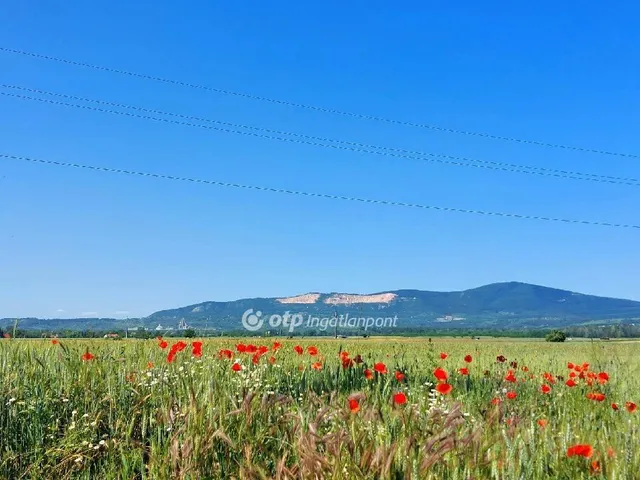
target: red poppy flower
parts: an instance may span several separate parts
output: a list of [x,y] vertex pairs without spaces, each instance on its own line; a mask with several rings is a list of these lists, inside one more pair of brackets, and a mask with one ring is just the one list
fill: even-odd
[[612,403],[611,406],[614,411],[617,411],[619,408],[617,404],[616,403]]
[[528,372],[529,370],[530,369],[526,366],[522,366],[521,369],[524,372]]
[[600,473],[601,469],[600,462],[597,460],[593,460],[591,463],[590,470],[592,474],[596,474]]
[[594,400],[600,402],[604,401],[606,397],[605,394],[601,393],[595,393],[593,399]]
[[406,403],[407,399],[406,395],[402,392],[399,392],[393,395],[393,402],[398,405],[402,405]]
[[518,363],[514,361],[512,361],[511,363],[510,361],[510,366],[515,369],[517,369],[518,365]]
[[514,391],[510,391],[506,393],[506,397],[511,400],[512,400],[516,399],[517,395],[518,394]]
[[514,374],[514,372],[513,370],[509,370],[507,373],[507,374],[504,379],[506,381],[513,383],[515,383],[517,380]]
[[236,348],[237,352],[241,353],[245,353],[247,349],[246,345],[242,343],[240,343],[236,345]]
[[364,375],[367,380],[369,380],[373,379],[373,372],[369,369],[365,369],[364,371]]
[[300,345],[296,345],[294,348],[294,350],[298,355],[302,355],[304,353],[304,349]]
[[541,428],[545,428],[547,426],[548,422],[548,420],[546,419],[539,419],[537,422],[537,423]]
[[312,356],[316,356],[318,353],[318,348],[315,346],[311,346],[307,347],[307,352]]
[[347,351],[341,351],[339,355],[341,359],[348,358],[349,356],[349,352]]
[[448,356],[448,354],[444,352],[441,352],[440,354],[440,358],[443,360],[445,360]]
[[605,397],[606,398],[605,394],[596,392],[591,392],[587,394],[587,397],[588,399],[600,402],[604,401]]
[[443,369],[439,367],[435,369],[433,373],[437,380],[441,382],[443,382],[447,381],[448,377],[448,376],[447,372]]
[[581,368],[583,369],[581,370],[586,372],[589,369],[590,365],[590,364],[585,362],[586,363],[583,363]]
[[543,384],[540,389],[543,394],[549,394],[551,391],[551,387],[545,384]]
[[354,357],[353,361],[357,364],[359,364],[363,363],[363,360],[360,354],[358,354]]
[[630,401],[628,401],[627,403],[626,401],[625,407],[629,413],[634,413],[637,409],[637,405],[634,403]]
[[231,350],[227,349],[222,349],[224,350],[220,350],[218,355],[220,359],[225,358],[230,359],[233,357],[233,353]]
[[571,387],[575,387],[577,385],[575,381],[571,378],[565,382],[566,386]]
[[256,352],[252,357],[252,363],[256,365],[259,364],[260,358],[261,358],[261,354],[258,352]]
[[147,369],[152,369],[154,368],[154,364],[150,361],[148,361],[147,364]]
[[196,341],[192,343],[192,354],[193,356],[198,358],[202,356],[202,347],[203,343],[200,341]]
[[567,451],[567,457],[580,456],[586,458],[590,458],[593,454],[593,447],[588,444],[576,444],[576,445],[569,447]]
[[360,410],[360,406],[359,401],[355,399],[351,399],[348,403],[349,403],[349,407],[350,411],[354,414],[356,413]]
[[250,344],[246,346],[246,353],[254,354],[255,353],[258,351],[258,347],[252,344]]
[[543,378],[548,382],[552,384],[555,384],[556,380],[554,376],[550,373],[549,372],[545,372],[543,375]]
[[472,361],[472,357],[471,355],[467,355],[464,357],[464,361],[467,363],[471,363]]
[[460,375],[467,376],[469,375],[469,371],[468,368],[464,367],[458,369],[458,372]]
[[597,374],[598,382],[602,385],[603,385],[609,381],[609,375],[605,372],[601,372]]
[[318,371],[322,370],[323,366],[321,362],[314,362],[311,366],[314,370],[318,370]]
[[270,364],[275,364],[276,362],[276,357],[274,356],[270,356],[268,360]]
[[395,373],[395,377],[397,381],[402,382],[405,378],[405,374],[399,371],[396,371]]
[[502,363],[506,362],[507,359],[506,358],[504,355],[500,355],[496,357],[496,361]]
[[59,343],[59,341],[55,338],[54,337],[51,341],[52,344],[54,345],[58,345]]
[[436,387],[436,389],[440,394],[445,395],[449,394],[453,389],[453,388],[450,384],[446,383],[439,383]]
[[94,359],[95,357],[93,354],[88,351],[82,355],[82,361],[90,361]]
[[568,369],[572,370],[576,367],[575,366],[572,362],[568,362],[567,367]]
[[343,368],[345,369],[353,367],[354,363],[355,362],[351,359],[347,357],[343,357],[341,361],[342,365]]
[[262,345],[263,346],[258,347],[257,352],[258,353],[261,355],[262,355],[268,352],[269,350],[270,349],[266,346]]
[[492,399],[491,403],[496,406],[500,404],[503,401],[500,398],[496,397]]
[[162,339],[160,339],[158,343],[158,346],[162,349],[164,350],[165,349],[168,347],[168,342]]
[[379,373],[382,374],[387,374],[388,372],[387,368],[385,364],[381,362],[379,362],[374,365],[374,370]]
[[178,341],[178,342],[172,345],[169,353],[167,357],[167,359],[168,363],[172,363],[175,359],[177,353],[185,349],[187,345],[187,344],[181,341]]
[[242,370],[242,365],[238,363],[234,363],[231,368],[233,371],[238,372]]
[[282,345],[278,342],[274,342],[272,348],[272,349],[274,352],[280,349]]

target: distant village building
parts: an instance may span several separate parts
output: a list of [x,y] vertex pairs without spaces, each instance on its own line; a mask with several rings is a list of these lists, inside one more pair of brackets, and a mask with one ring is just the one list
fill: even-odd
[[158,324],[155,328],[154,330],[158,332],[163,331],[171,331],[175,329],[172,327],[164,327],[160,324]]
[[105,334],[103,338],[106,339],[120,339],[120,335],[116,333],[107,333],[109,334]]
[[466,318],[462,317],[458,317],[451,315],[447,315],[440,317],[436,318],[437,323],[438,322],[445,322],[462,321]]

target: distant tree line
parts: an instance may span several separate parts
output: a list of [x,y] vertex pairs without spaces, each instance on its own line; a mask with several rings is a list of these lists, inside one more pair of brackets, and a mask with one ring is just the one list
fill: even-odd
[[[640,338],[640,323],[638,324],[615,324],[603,326],[591,325],[568,327],[554,330],[542,329],[469,329],[458,328],[452,329],[441,328],[435,329],[413,328],[374,329],[338,329],[337,336],[382,336],[387,335],[413,337],[458,337],[462,338],[491,337],[522,338],[544,338],[553,333],[555,338],[561,338],[556,332],[560,332],[568,339],[573,338]],[[6,332],[17,338],[46,338],[56,336],[60,338],[102,338],[107,334],[116,334],[122,338],[152,339],[158,336],[160,332],[140,329],[136,331],[114,330],[72,330],[68,329],[60,330],[44,330],[18,329],[13,332],[13,328],[5,327],[0,329],[0,339]],[[218,331],[191,328],[187,330],[175,330],[161,333],[165,338],[178,337],[192,338],[197,337],[268,337],[272,336],[285,337],[332,337],[336,335],[336,330],[300,329],[291,333],[286,330],[278,331],[264,331],[250,332],[246,330]]]
[[622,323],[603,326],[591,325],[568,327],[562,330],[567,334],[568,337],[591,338],[636,338],[640,337],[640,321],[636,324],[631,323],[625,324]]

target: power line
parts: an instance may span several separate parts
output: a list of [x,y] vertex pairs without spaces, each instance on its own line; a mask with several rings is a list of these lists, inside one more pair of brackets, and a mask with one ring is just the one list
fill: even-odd
[[[105,105],[138,111],[221,125],[264,132],[271,134],[286,135],[299,138],[322,142],[335,143],[368,149],[372,149],[407,154],[411,156],[441,158],[450,160],[475,163],[500,167],[506,167],[511,171],[511,169],[528,169],[534,171],[546,172],[550,174],[560,174],[565,178],[572,178],[580,176],[609,180],[617,180],[624,184],[627,182],[640,183],[638,179],[569,171],[542,167],[513,164],[455,156],[373,145],[356,142],[332,139],[297,133],[281,131],[248,125],[232,123],[218,120],[174,113],[134,106],[113,102],[99,100],[19,86],[6,84],[0,84],[1,87],[74,100]],[[30,96],[26,98],[36,100]],[[379,154],[379,152],[365,152]],[[431,160],[421,159],[425,161]]]
[[113,73],[180,86],[208,91],[226,95],[261,101],[286,106],[300,108],[359,119],[370,120],[398,125],[422,128],[442,132],[478,137],[560,149],[590,153],[640,159],[640,155],[587,148],[532,140],[521,139],[510,137],[443,127],[436,125],[397,120],[371,115],[363,114],[281,100],[240,92],[223,89],[139,73],[56,57],[4,47],[0,47],[0,51],[82,67]]
[[[376,146],[294,133],[284,132],[257,127],[160,111],[116,103],[10,85],[0,84],[3,87],[100,104],[182,118],[190,119],[232,127],[291,136],[292,138],[281,137],[248,131],[237,130],[168,119],[77,104],[4,92],[0,91],[0,95],[26,100],[38,101],[51,104],[160,122],[261,138],[347,151],[452,165],[560,178],[632,186],[640,186],[640,180],[632,178],[618,177],[567,171],[472,159],[461,157]],[[320,143],[320,141],[333,142],[333,144]]]
[[608,227],[640,229],[640,225],[569,219],[509,213],[456,208],[403,202],[355,197],[293,190],[210,180],[146,172],[133,171],[129,170],[41,159],[0,153],[0,157],[10,159],[42,164],[129,175],[195,183],[234,188],[284,194],[336,200],[351,201],[370,204],[421,209],[426,210],[432,210],[490,216],[566,223]]

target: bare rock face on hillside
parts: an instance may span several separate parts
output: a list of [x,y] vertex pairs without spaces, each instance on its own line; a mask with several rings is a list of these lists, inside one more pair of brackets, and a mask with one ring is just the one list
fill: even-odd
[[313,304],[317,302],[320,297],[320,293],[309,293],[307,294],[299,295],[291,297],[277,298],[276,301],[282,304]]
[[398,295],[393,293],[383,293],[379,294],[364,295],[352,294],[335,294],[324,300],[324,303],[331,305],[347,305],[365,303],[383,303],[388,304],[397,298]]
[[[352,294],[336,293],[330,295],[321,302],[331,305],[373,304],[377,303],[384,304],[389,304],[399,296],[394,293],[366,294]],[[275,301],[281,304],[317,304],[322,295],[318,293],[308,293],[290,297],[276,298]]]

